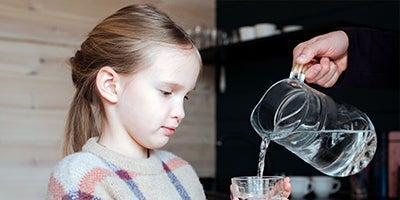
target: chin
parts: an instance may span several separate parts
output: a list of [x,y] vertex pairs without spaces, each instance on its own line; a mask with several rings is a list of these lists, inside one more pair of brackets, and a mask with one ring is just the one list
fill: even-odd
[[168,139],[164,141],[160,141],[156,143],[153,143],[153,146],[152,144],[151,149],[158,149],[163,147],[168,144],[169,139]]

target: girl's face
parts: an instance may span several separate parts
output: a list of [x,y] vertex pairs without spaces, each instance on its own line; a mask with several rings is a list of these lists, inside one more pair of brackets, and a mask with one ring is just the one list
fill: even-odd
[[120,123],[119,126],[123,134],[129,135],[135,145],[140,148],[156,149],[165,145],[178,127],[180,123],[185,116],[184,105],[190,91],[194,89],[200,70],[200,63],[198,55],[193,49],[186,50],[170,47],[162,47],[155,49],[150,66],[143,67],[142,69],[130,76],[123,76],[120,93],[115,112]]

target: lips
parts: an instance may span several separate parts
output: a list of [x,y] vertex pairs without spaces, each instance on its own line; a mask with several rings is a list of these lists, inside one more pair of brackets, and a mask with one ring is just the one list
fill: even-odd
[[176,129],[177,128],[172,127],[162,126],[162,128],[165,132],[166,137],[167,136],[169,136],[173,135]]

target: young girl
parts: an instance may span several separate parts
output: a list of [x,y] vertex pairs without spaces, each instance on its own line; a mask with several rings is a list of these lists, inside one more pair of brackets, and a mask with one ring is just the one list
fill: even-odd
[[133,5],[121,9],[101,22],[92,30],[75,55],[70,60],[72,68],[72,79],[76,90],[67,119],[63,149],[64,157],[56,167],[50,177],[48,199],[176,199],[206,199],[205,195],[198,177],[192,167],[185,161],[171,153],[155,149],[163,147],[174,133],[185,116],[184,102],[190,92],[194,89],[201,67],[200,54],[187,34],[166,15],[153,7],[146,5]]
[[153,150],[164,146],[178,127],[185,115],[183,106],[189,92],[194,89],[201,65],[199,53],[186,33],[164,14],[152,7],[144,5],[127,6],[107,18],[95,27],[70,61],[72,66],[72,78],[76,91],[71,106],[66,126],[63,152],[66,157],[57,165],[50,178],[48,199],[205,199],[203,189],[193,168],[185,161],[168,152]]

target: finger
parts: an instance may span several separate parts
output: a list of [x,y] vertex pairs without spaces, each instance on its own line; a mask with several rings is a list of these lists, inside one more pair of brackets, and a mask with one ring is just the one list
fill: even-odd
[[323,75],[325,76],[320,76],[316,82],[318,84],[322,86],[326,87],[328,82],[333,78],[336,71],[337,71],[337,67],[336,66],[333,62],[330,62],[326,65],[329,66],[325,69],[327,69],[327,72]]
[[283,197],[286,198],[288,198],[290,196],[290,192],[288,192],[284,191],[283,193]]
[[286,193],[285,197],[289,197],[291,193],[291,188],[290,179],[291,178],[287,177],[284,179],[284,183],[283,188]]
[[310,83],[316,83],[325,76],[329,72],[330,68],[330,63],[329,58],[321,58],[318,65],[313,65],[310,69],[306,70],[311,72],[309,72],[309,77],[307,77],[307,71],[306,74],[306,81]]
[[329,71],[325,76],[320,78],[320,79],[316,81],[316,83],[323,87],[328,88],[334,85],[334,84],[337,80],[339,76],[339,74],[338,70],[339,70],[337,66],[334,62],[330,62],[329,65]]
[[283,193],[283,197],[286,198],[288,198],[290,195],[291,190],[290,179],[289,177],[285,177],[283,180],[279,180],[275,185],[273,190],[275,195],[281,192]]
[[303,42],[294,48],[293,53],[294,62],[297,63],[302,64],[306,64],[310,62],[314,57],[314,54],[310,53],[303,53],[305,52],[305,48],[309,45],[309,42]]
[[343,71],[345,68],[343,69],[340,65],[335,62],[334,62],[331,64],[335,66],[335,68],[334,73],[330,80],[327,81],[325,85],[326,88],[331,87],[335,84],[336,84],[337,81],[343,72]]
[[290,177],[285,177],[284,180],[285,183],[290,183]]
[[300,56],[303,51],[304,47],[306,46],[308,42],[301,42],[303,43],[299,43],[293,50],[293,58],[298,58],[296,57]]
[[232,194],[232,183],[230,186],[230,198],[231,200],[235,200]]
[[239,200],[239,198],[236,198],[231,195],[230,194],[230,199],[233,200]]
[[317,79],[316,78],[320,72],[322,68],[323,67],[319,64],[315,64],[308,68],[305,74],[305,78],[306,82],[312,83],[313,82]]
[[285,182],[283,188],[284,186],[283,191],[284,189],[283,196],[287,198],[290,196],[291,192],[291,186],[289,182]]
[[230,199],[233,200],[239,200],[239,198],[233,197],[232,192],[230,195]]
[[305,64],[310,63],[312,59],[325,56],[325,55],[327,51],[326,44],[325,44],[319,40],[319,36],[315,38],[306,42],[302,43],[296,51],[294,55],[295,57],[294,58],[295,62],[299,63],[300,64]]
[[330,63],[330,59],[326,57],[320,59],[320,63],[322,67],[320,73],[318,75],[315,79],[321,79],[326,76],[330,72],[331,68]]
[[230,199],[233,200],[239,200],[239,198],[233,197],[232,190],[233,192],[233,186],[231,183],[230,188]]
[[341,74],[337,71],[336,71],[331,79],[326,83],[324,87],[328,88],[333,86],[337,81],[340,75]]

